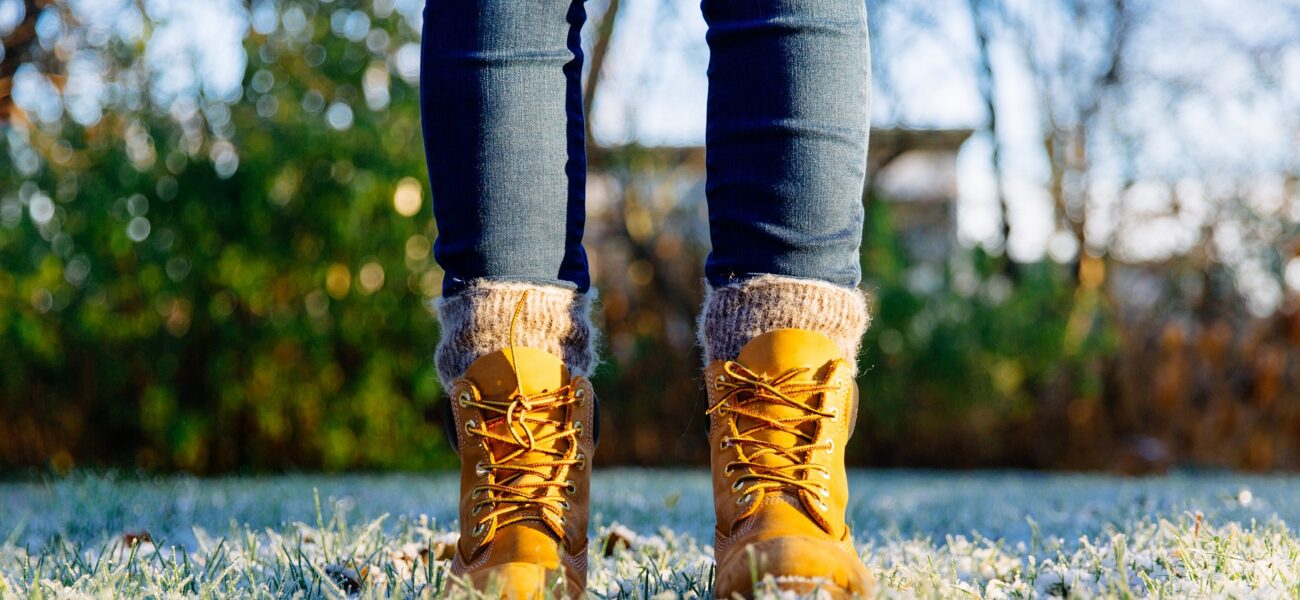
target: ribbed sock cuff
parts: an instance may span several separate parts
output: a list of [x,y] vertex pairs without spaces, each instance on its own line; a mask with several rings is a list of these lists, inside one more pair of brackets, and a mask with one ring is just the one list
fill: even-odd
[[509,347],[510,322],[524,293],[528,292],[514,329],[514,345],[543,350],[562,359],[572,375],[588,376],[597,364],[595,348],[596,334],[589,318],[594,292],[585,294],[559,287],[507,281],[480,280],[453,296],[436,300],[435,305],[441,326],[441,339],[435,352],[435,364],[445,389],[450,389],[451,383],[462,375],[477,358]]
[[706,364],[719,360],[733,360],[749,340],[772,330],[790,328],[813,331],[827,336],[839,346],[846,360],[856,369],[856,361],[862,337],[870,322],[865,294],[857,289],[843,287],[822,281],[767,275],[763,275],[738,283],[716,288],[707,285],[704,307],[699,319],[698,333]]

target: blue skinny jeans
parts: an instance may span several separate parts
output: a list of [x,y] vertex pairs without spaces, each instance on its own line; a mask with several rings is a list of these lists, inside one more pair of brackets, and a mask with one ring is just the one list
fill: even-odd
[[[703,0],[709,50],[706,139],[706,187],[712,248],[705,267],[708,282],[717,287],[765,274],[814,279],[851,287],[859,284],[864,185],[869,118],[870,63],[865,0]],[[583,241],[586,162],[581,86],[582,56],[579,33],[586,17],[582,0],[428,0],[425,9],[421,78],[422,124],[438,234],[433,254],[445,273],[443,294],[450,297],[476,279],[527,281],[586,290],[592,285]]]

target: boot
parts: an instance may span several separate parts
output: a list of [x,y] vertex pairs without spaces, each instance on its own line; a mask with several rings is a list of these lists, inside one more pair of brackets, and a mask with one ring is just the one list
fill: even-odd
[[456,586],[505,598],[582,597],[586,583],[589,476],[595,445],[595,399],[590,383],[583,377],[572,377],[560,358],[539,349],[518,347],[485,355],[472,362],[462,377],[453,381],[450,398],[457,451],[461,461],[460,536],[451,569]]
[[585,376],[595,367],[594,332],[589,316],[592,296],[561,287],[485,279],[435,303],[442,332],[435,358],[440,380],[450,393],[445,423],[462,465],[460,516],[461,536],[452,562],[453,592],[470,589],[496,597],[517,598],[580,596],[585,586],[588,509],[588,475],[595,444],[596,400]]
[[716,360],[706,367],[711,462],[717,523],[715,593],[718,598],[751,597],[764,578],[770,576],[778,590],[802,595],[820,592],[835,598],[870,597],[875,583],[854,549],[852,535],[844,520],[848,493],[843,451],[855,425],[858,395],[852,365],[845,360],[843,348],[824,334],[802,329],[776,329],[753,338],[741,348],[735,360]]

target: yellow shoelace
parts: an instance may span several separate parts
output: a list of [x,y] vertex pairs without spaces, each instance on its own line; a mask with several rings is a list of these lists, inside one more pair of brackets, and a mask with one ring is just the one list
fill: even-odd
[[[502,416],[507,434],[490,431],[485,423],[467,422],[466,432],[506,445],[509,449],[500,456],[491,456],[475,466],[481,483],[471,491],[475,501],[472,514],[478,515],[485,509],[489,510],[479,518],[474,531],[483,544],[490,542],[500,528],[523,521],[539,521],[563,541],[566,512],[570,503],[556,492],[574,493],[574,482],[566,479],[570,468],[581,467],[585,459],[578,451],[578,435],[582,433],[581,422],[562,423],[536,415],[577,402],[572,384],[557,390],[529,397],[517,392],[504,399],[497,401],[473,397],[461,404]],[[542,454],[553,459],[523,462],[519,459],[529,453]],[[542,436],[535,436],[534,431],[549,426],[555,431]],[[538,476],[538,481],[520,481],[527,475]],[[568,444],[557,444],[566,439]]]
[[[803,381],[799,378],[811,369],[793,368],[771,378],[754,373],[736,362],[727,361],[714,384],[719,393],[716,401],[705,412],[725,418],[729,433],[720,440],[724,448],[735,446],[737,457],[726,465],[724,471],[728,475],[737,470],[742,471],[731,488],[740,495],[737,502],[749,506],[736,520],[750,516],[757,510],[766,494],[785,491],[796,497],[806,494],[806,499],[825,510],[824,498],[829,496],[829,488],[824,484],[806,479],[806,472],[817,472],[829,481],[831,473],[827,467],[812,462],[816,450],[833,451],[833,441],[819,442],[801,426],[824,419],[837,418],[836,412],[810,405],[808,401],[815,395],[837,390],[837,386]],[[755,438],[756,434],[766,430],[777,430],[794,436],[800,443],[785,445]],[[802,414],[784,418],[773,418],[762,409],[765,404],[796,408]],[[761,464],[759,458],[774,456],[784,459],[783,464]],[[743,416],[756,424],[744,430],[740,429],[739,420]],[[825,526],[821,515],[814,515],[814,520]]]
[[[481,483],[470,492],[475,502],[471,514],[478,515],[486,510],[475,524],[474,536],[481,536],[480,545],[488,544],[502,527],[525,521],[539,521],[567,546],[568,540],[564,530],[569,502],[561,494],[575,492],[575,482],[567,479],[570,468],[582,468],[586,458],[579,452],[578,436],[582,433],[582,421],[562,422],[541,415],[583,401],[583,392],[571,383],[555,390],[530,396],[523,393],[522,375],[515,369],[517,388],[508,397],[498,400],[481,398],[474,387],[460,398],[461,406],[479,408],[486,422],[467,421],[465,430],[470,434],[505,445],[509,449],[498,456],[493,455],[490,442],[486,444],[488,458],[475,466]],[[515,355],[514,330],[528,294],[526,290],[518,302],[509,327],[509,343],[512,365]],[[498,417],[502,419],[507,435],[489,430],[487,422]],[[520,458],[529,453],[543,454],[551,460],[523,462]],[[541,481],[520,481],[527,475],[537,476]],[[537,436],[534,431],[553,429],[549,434]]]

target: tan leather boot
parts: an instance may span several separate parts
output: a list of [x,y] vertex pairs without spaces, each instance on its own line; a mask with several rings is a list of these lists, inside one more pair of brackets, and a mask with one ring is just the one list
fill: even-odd
[[843,452],[856,420],[857,386],[840,349],[831,339],[812,331],[781,329],[758,336],[746,344],[735,361],[716,361],[707,367],[709,433],[717,524],[715,593],[718,598],[751,597],[756,583],[771,575],[778,590],[805,594],[820,591],[834,598],[867,597],[873,593],[874,581],[855,551],[845,515],[848,492]]
[[461,460],[460,538],[451,569],[461,592],[468,588],[505,598],[581,597],[586,583],[590,458],[594,452],[595,397],[589,382],[583,377],[571,377],[561,360],[541,350],[519,347],[483,356],[471,364],[464,376],[454,382],[451,397],[458,453]]

